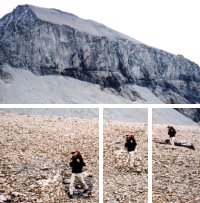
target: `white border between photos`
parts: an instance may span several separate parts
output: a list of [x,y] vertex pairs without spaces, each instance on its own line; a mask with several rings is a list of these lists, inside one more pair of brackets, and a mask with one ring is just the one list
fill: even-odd
[[148,109],[148,203],[152,203],[152,123],[153,125],[152,118],[152,111],[155,107],[155,109],[162,108],[200,108],[200,104],[0,104],[0,110],[4,108],[56,108],[71,108],[75,109],[75,108],[79,109],[84,108],[95,109],[99,109],[99,203],[103,203],[103,149],[103,110],[106,108],[126,108],[124,109],[133,108],[141,108]]
[[152,174],[153,176],[152,169],[152,158],[153,160],[152,153],[152,123],[153,125],[152,116],[152,108],[148,108],[148,203],[152,203]]
[[3,108],[153,108],[151,109],[158,108],[200,108],[200,104],[0,104],[0,109]]
[[103,129],[103,108],[101,108],[103,107],[99,108],[99,203],[103,203],[103,159],[104,155],[103,150],[104,143],[103,142],[103,134],[104,136]]

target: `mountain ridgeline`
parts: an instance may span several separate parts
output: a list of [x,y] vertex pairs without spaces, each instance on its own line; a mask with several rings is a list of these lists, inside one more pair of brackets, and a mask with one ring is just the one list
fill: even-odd
[[[148,88],[165,103],[199,103],[200,99],[200,69],[198,65],[180,55],[174,55],[169,53],[146,45],[125,35],[96,22],[89,20],[84,20],[72,14],[63,12],[59,10],[42,8],[29,5],[19,6],[0,20],[0,64],[8,64],[13,67],[27,69],[38,75],[59,75],[68,76],[92,83],[98,84],[103,88],[111,88],[121,95],[127,94],[131,100],[136,100],[138,95],[130,88],[134,84]],[[200,112],[196,111],[191,111],[190,116],[194,121],[199,121]]]

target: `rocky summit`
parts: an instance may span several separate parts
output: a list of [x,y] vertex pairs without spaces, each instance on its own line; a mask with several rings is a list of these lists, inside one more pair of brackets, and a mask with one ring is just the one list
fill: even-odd
[[[21,5],[5,16],[0,21],[0,64],[8,64],[13,67],[27,69],[38,75],[59,75],[68,76],[92,83],[98,84],[103,88],[110,88],[119,94],[128,97],[131,101],[139,99],[141,95],[131,87],[134,85],[138,85],[149,89],[165,103],[199,103],[200,99],[200,77],[200,69],[198,65],[180,55],[174,55],[169,53],[146,45],[125,35],[94,21],[82,19],[72,14],[55,9],[49,9],[28,5]],[[190,116],[198,121],[197,112],[192,112]]]

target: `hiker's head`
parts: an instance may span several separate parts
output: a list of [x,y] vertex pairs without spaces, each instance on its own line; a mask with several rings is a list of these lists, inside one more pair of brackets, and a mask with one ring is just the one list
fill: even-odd
[[80,151],[74,151],[76,152],[72,152],[73,157],[81,156],[81,155]]
[[126,137],[127,140],[134,139],[134,135],[132,134],[127,134]]
[[168,130],[175,130],[173,126],[168,126],[168,128],[167,126]]

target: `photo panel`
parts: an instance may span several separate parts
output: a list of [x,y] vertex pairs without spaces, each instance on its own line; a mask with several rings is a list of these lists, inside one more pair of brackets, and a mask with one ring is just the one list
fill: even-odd
[[148,109],[104,109],[104,202],[148,202],[148,139],[147,132],[148,124],[147,126],[148,118]]
[[200,109],[185,108],[183,109],[164,109],[153,109],[153,164],[153,202],[200,202],[200,189],[199,185],[200,179],[200,148],[199,143],[200,127],[197,121],[199,118],[192,116],[197,113],[198,113]]
[[99,202],[99,180],[98,176],[99,170],[99,134],[98,109],[0,109],[0,200],[4,202],[39,202],[43,203],[68,202]]

